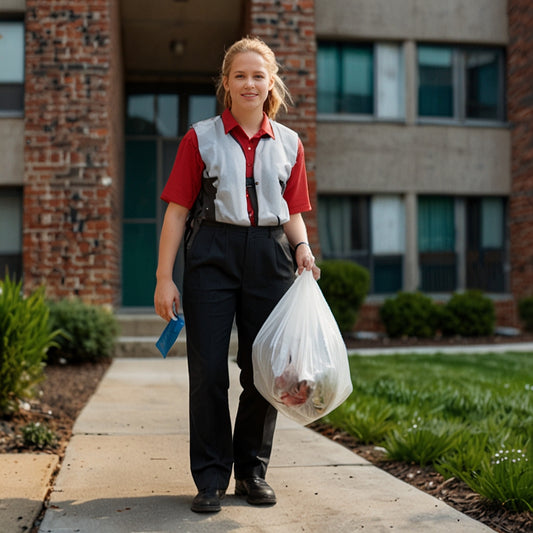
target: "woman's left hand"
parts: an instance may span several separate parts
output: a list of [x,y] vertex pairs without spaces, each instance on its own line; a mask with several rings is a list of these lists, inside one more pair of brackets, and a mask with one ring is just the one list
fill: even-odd
[[315,258],[312,253],[311,248],[307,244],[303,244],[298,246],[295,253],[296,261],[298,269],[298,274],[300,274],[305,270],[312,270],[314,279],[317,280],[320,278],[320,271],[319,267],[315,263]]

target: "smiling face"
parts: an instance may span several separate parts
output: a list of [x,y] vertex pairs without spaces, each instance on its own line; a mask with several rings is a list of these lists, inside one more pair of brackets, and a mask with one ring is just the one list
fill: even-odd
[[269,91],[273,88],[274,81],[267,68],[267,64],[262,56],[255,52],[238,53],[233,59],[230,70],[229,75],[223,78],[224,89],[231,95],[231,109],[233,113],[262,113],[263,109],[263,105],[268,96]]

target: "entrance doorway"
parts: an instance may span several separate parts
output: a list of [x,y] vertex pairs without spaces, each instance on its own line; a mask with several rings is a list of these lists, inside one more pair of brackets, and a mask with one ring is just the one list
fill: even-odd
[[[122,306],[129,308],[140,308],[153,307],[153,298],[159,238],[166,205],[159,197],[172,168],[179,142],[191,124],[214,115],[216,111],[216,96],[198,91],[187,91],[171,93],[138,91],[128,93],[126,105],[125,167],[124,194],[122,272]],[[181,257],[176,261],[174,276],[180,290],[183,263]]]

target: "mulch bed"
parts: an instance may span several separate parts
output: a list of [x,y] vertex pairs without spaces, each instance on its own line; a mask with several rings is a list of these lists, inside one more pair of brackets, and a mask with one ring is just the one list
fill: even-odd
[[[71,436],[74,423],[83,408],[96,389],[100,381],[112,361],[108,360],[94,364],[70,365],[50,365],[45,368],[45,378],[37,387],[38,393],[35,398],[24,404],[18,413],[0,419],[0,453],[21,453],[36,452],[53,453],[62,458]],[[23,427],[33,422],[45,425],[57,434],[57,445],[53,447],[48,447],[42,450],[32,446],[26,446],[23,440],[21,431]]]
[[[0,419],[0,453],[25,453],[37,451],[56,454],[62,459],[71,436],[74,423],[79,414],[96,389],[111,361],[106,361],[96,364],[46,366],[45,379],[39,386],[39,395],[17,414]],[[461,482],[454,479],[446,480],[429,467],[422,468],[418,465],[385,460],[383,453],[379,448],[361,444],[348,434],[321,423],[314,423],[311,428],[348,448],[390,474],[430,494],[469,516],[485,524],[500,533],[530,533],[533,529],[533,512],[514,513],[485,501]],[[373,339],[346,339],[347,348],[437,345],[464,345],[472,342],[467,339],[435,339],[429,340],[407,339],[391,340],[383,338]],[[58,442],[55,447],[42,450],[25,446],[21,434],[21,428],[31,422],[45,424],[57,434]],[[533,335],[516,337],[494,337],[476,340],[475,344],[511,342],[533,342]]]

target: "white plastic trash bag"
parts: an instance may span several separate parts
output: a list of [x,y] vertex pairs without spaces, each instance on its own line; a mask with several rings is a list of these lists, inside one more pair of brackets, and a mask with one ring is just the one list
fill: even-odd
[[311,271],[304,270],[274,308],[257,335],[253,345],[254,384],[261,394],[279,411],[303,425],[308,424],[330,412],[341,404],[351,394],[352,386],[346,348],[335,319]]

